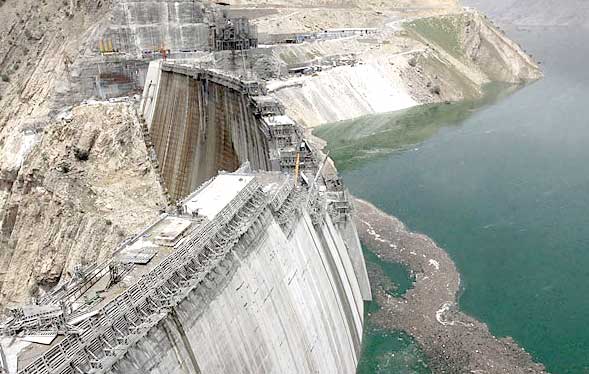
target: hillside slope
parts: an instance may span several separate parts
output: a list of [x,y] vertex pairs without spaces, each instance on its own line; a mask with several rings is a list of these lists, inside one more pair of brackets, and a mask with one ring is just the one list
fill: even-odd
[[[430,46],[432,53],[426,53],[418,59],[418,65],[422,65],[426,75],[442,75],[441,82],[449,89],[453,86],[465,93],[463,98],[469,98],[468,92],[474,92],[472,96],[476,96],[482,84],[490,82],[520,83],[537,79],[543,76],[537,64],[514,42],[507,37],[484,16],[475,10],[458,14],[420,19],[407,23],[406,27],[415,38]],[[448,75],[452,70],[461,77],[456,79]]]
[[[274,48],[275,56],[287,66],[306,64],[323,64],[324,68],[315,74],[296,77],[288,77],[271,82],[270,87],[285,105],[290,115],[310,127],[353,118],[368,114],[394,111],[421,104],[480,98],[484,93],[484,86],[492,81],[517,84],[538,79],[543,76],[537,64],[514,42],[508,38],[479,12],[470,10],[451,14],[415,19],[404,24],[393,23],[376,35],[363,38],[334,40]],[[325,60],[338,60],[333,67],[321,62]]]
[[147,151],[136,117],[126,104],[77,106],[65,120],[44,123],[40,142],[22,163],[10,187],[2,196],[3,218],[1,224],[0,249],[0,268],[3,274],[0,304],[24,302],[71,276],[75,267],[106,259],[122,240],[155,218],[165,205],[162,191],[147,155]]

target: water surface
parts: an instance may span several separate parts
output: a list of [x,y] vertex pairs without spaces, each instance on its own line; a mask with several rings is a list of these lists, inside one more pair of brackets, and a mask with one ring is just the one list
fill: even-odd
[[[362,352],[358,367],[357,374],[387,374],[391,373],[402,374],[431,374],[425,355],[413,338],[404,332],[381,329],[371,319],[371,314],[379,311],[380,307],[376,301],[365,303],[366,310]],[[381,274],[377,282],[373,276],[371,287],[375,293],[377,288],[381,288],[393,297],[403,297],[408,290],[412,287],[415,280],[404,265],[384,261],[368,248],[363,248],[364,255],[369,272]]]
[[412,229],[427,234],[448,251],[460,270],[464,288],[459,302],[463,310],[488,324],[495,335],[512,337],[553,373],[589,373],[589,198],[589,32],[584,30],[538,28],[530,31],[512,31],[512,36],[542,61],[546,76],[543,80],[523,88],[505,99],[472,105],[433,106],[433,116],[413,111],[403,117],[393,116],[395,123],[388,121],[386,116],[376,116],[346,124],[342,131],[319,130],[319,135],[324,136],[348,187],[353,193],[401,219]]

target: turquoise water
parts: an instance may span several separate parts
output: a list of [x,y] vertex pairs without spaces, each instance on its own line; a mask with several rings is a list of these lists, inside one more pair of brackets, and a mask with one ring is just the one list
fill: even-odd
[[415,280],[414,276],[410,274],[406,266],[398,263],[388,262],[381,259],[373,252],[363,247],[364,258],[368,266],[373,266],[380,270],[384,276],[384,280],[378,284],[371,283],[371,289],[381,288],[384,289],[387,294],[394,297],[401,297],[412,287]]
[[399,374],[430,374],[431,372],[428,367],[424,355],[411,337],[404,333],[379,329],[368,323],[366,327],[366,333],[363,345],[363,355],[358,365],[357,374],[388,374],[392,373]]
[[[377,327],[369,316],[380,309],[379,305],[374,301],[366,304],[366,322],[364,332],[362,353],[357,372],[359,374],[383,374],[387,373],[406,374],[430,374],[426,359],[418,344],[408,335],[402,332],[385,330]],[[408,271],[406,267],[400,264],[383,261],[368,249],[364,247],[364,254],[367,266],[372,273],[377,272],[382,275],[377,282],[373,281],[371,285],[372,289],[383,288],[390,296],[401,297],[413,286],[414,278]]]
[[334,131],[328,127],[319,130],[319,135],[324,136],[348,187],[353,193],[374,203],[382,209],[398,217],[414,230],[426,233],[449,252],[461,272],[464,289],[460,299],[461,309],[489,324],[491,331],[498,336],[511,336],[553,373],[589,373],[589,176],[589,31],[558,28],[511,33],[516,39],[543,62],[546,78],[526,87],[501,100],[450,106],[440,105],[403,115],[376,116],[346,124],[345,131]]

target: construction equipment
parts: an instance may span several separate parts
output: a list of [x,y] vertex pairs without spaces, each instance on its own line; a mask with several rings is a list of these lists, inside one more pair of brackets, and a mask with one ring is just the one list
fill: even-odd
[[105,54],[114,52],[112,40],[106,40],[100,39],[99,42],[99,49],[101,54]]

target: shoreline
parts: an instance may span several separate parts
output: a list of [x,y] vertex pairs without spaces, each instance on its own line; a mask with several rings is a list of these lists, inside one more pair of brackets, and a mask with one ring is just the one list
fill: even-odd
[[[449,255],[427,236],[409,231],[402,222],[380,210],[369,202],[354,197],[355,219],[361,242],[366,245],[382,260],[406,265],[415,278],[414,284],[402,298],[391,297],[382,287],[372,289],[374,299],[382,308],[369,316],[374,324],[383,329],[403,331],[412,336],[421,347],[428,359],[428,364],[433,373],[548,373],[542,364],[534,362],[532,357],[510,337],[498,338],[491,334],[487,325],[467,315],[459,310],[458,301],[460,290],[460,275]],[[374,270],[369,269],[370,282],[383,276]]]

